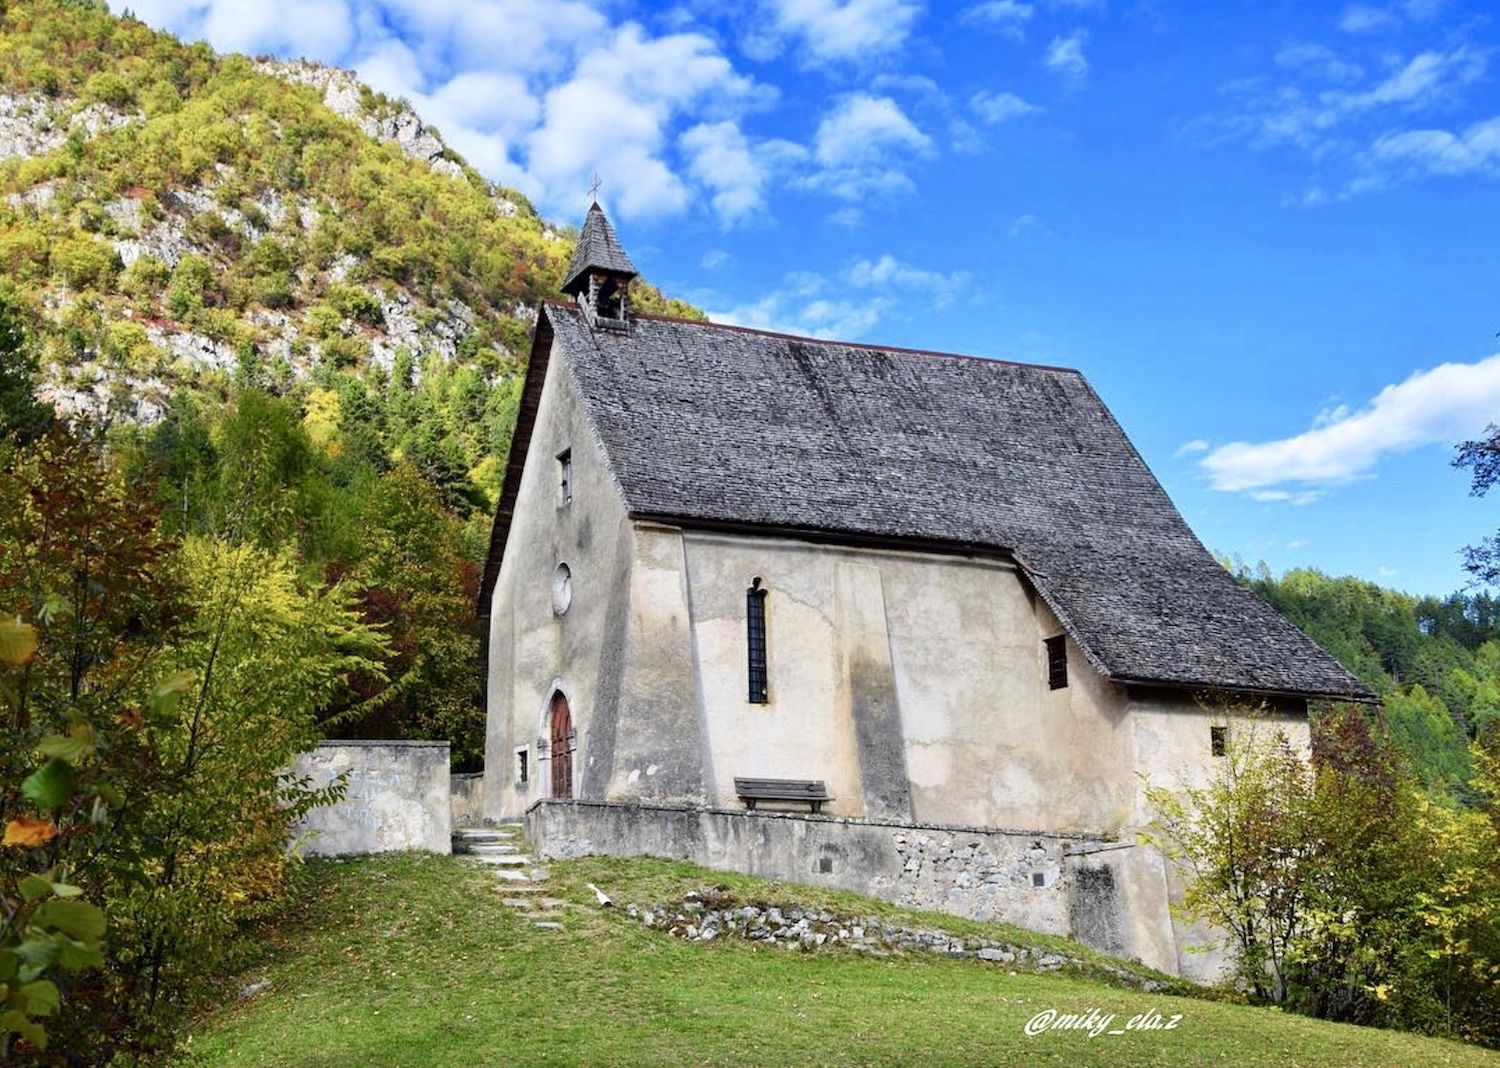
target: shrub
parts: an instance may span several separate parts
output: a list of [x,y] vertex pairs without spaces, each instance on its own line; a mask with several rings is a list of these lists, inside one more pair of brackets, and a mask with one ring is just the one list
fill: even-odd
[[126,110],[135,104],[135,92],[126,80],[116,73],[109,71],[102,71],[88,80],[83,91],[83,98],[88,101],[101,103],[119,110]]
[[120,276],[119,284],[121,291],[141,302],[153,300],[160,295],[171,279],[171,271],[163,261],[150,255],[141,255],[128,266]]
[[334,283],[328,287],[325,297],[328,303],[344,317],[364,325],[377,326],[384,322],[381,302],[366,288],[344,283]]
[[120,266],[119,258],[111,246],[84,233],[60,241],[53,246],[50,258],[52,269],[71,287],[81,289],[107,287],[113,279]]
[[200,256],[190,254],[181,259],[172,273],[166,296],[167,309],[179,320],[188,320],[196,311],[215,302],[215,271],[207,260]]

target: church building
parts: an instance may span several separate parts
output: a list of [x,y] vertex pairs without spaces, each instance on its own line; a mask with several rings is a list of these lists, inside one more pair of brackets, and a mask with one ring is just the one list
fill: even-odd
[[568,299],[541,306],[478,607],[488,629],[487,817],[523,818],[543,855],[648,853],[803,882],[849,887],[898,901],[1067,934],[1177,974],[1211,975],[1216,957],[1185,951],[1210,933],[1186,929],[1166,907],[1182,890],[1177,873],[1135,833],[1151,820],[1143,786],[1204,780],[1236,731],[1278,728],[1306,747],[1309,702],[1372,699],[1363,686],[1322,649],[1226,572],[1196,538],[1097,394],[1077,370],[809,338],[632,312],[628,294],[636,271],[599,205],[590,208],[561,289]]

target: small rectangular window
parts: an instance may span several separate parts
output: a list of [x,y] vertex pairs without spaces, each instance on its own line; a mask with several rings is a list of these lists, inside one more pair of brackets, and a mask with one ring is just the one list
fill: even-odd
[[1049,689],[1054,690],[1062,689],[1068,686],[1066,636],[1059,635],[1045,640]]
[[1216,757],[1222,757],[1226,755],[1227,749],[1227,726],[1218,725],[1210,727],[1211,754]]
[[748,698],[750,703],[768,703],[768,681],[765,603],[767,591],[761,585],[761,579],[756,577],[747,592],[747,610]]
[[564,505],[571,504],[573,495],[571,450],[567,449],[558,455],[561,498]]
[[517,776],[516,780],[518,785],[526,785],[529,781],[529,751],[525,748],[516,750],[517,763],[516,770]]

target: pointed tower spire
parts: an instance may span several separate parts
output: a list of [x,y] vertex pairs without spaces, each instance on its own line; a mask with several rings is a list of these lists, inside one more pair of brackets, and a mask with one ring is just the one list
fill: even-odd
[[561,289],[581,305],[592,322],[607,321],[626,323],[628,285],[639,274],[620,244],[611,224],[596,199],[590,207],[571,257]]

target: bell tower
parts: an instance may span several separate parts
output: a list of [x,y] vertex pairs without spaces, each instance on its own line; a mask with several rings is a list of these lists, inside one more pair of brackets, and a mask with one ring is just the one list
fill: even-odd
[[561,289],[582,307],[591,325],[618,330],[628,329],[628,287],[638,273],[620,244],[612,226],[596,199],[590,207],[571,257]]

